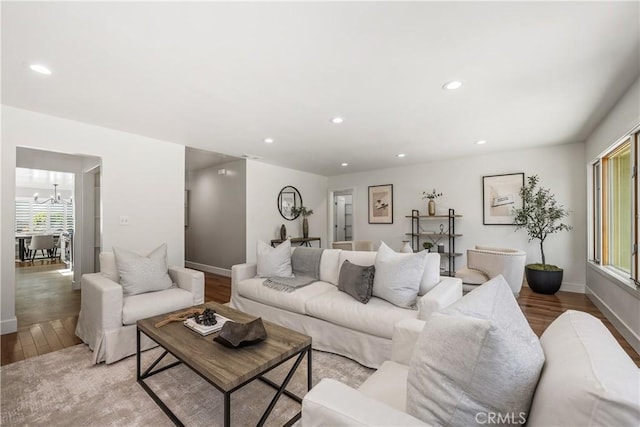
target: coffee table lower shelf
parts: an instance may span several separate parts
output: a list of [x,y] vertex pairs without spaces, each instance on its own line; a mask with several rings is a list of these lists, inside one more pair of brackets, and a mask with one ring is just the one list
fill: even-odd
[[[144,382],[147,378],[183,363],[221,392],[224,396],[224,427],[231,427],[231,394],[244,386],[257,379],[277,390],[269,405],[256,426],[263,426],[279,399],[283,394],[301,404],[303,398],[285,389],[306,355],[307,357],[307,392],[312,388],[312,346],[308,345],[275,365],[260,371],[254,376],[230,390],[226,391],[220,388],[191,366],[163,347],[164,352],[143,372],[141,372],[141,330],[137,327],[137,340],[136,363],[137,381],[146,392],[165,413],[176,426],[185,426],[182,422],[149,386]],[[297,356],[296,361],[280,385],[264,377],[265,374]],[[158,364],[167,354],[171,354],[177,361],[154,370]],[[283,425],[289,427],[301,418],[301,411]]]

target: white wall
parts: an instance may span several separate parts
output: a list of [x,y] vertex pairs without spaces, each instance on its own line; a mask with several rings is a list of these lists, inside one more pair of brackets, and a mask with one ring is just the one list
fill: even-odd
[[[587,286],[587,292],[593,301],[635,349],[640,354],[640,292],[617,280],[595,264],[589,263],[586,270]],[[601,153],[640,124],[640,79],[638,79],[616,104],[601,123],[595,128],[586,141],[587,161],[589,165]]]
[[302,237],[302,217],[292,221],[285,220],[280,214],[277,208],[277,200],[280,190],[284,187],[289,185],[297,188],[301,194],[304,206],[314,210],[314,214],[308,217],[310,237],[320,237],[324,248],[328,247],[327,234],[327,188],[328,178],[323,176],[248,160],[246,164],[247,177],[246,208],[247,227],[246,232],[246,242],[247,262],[256,262],[256,245],[258,240],[268,242],[273,239],[279,238],[279,231],[282,224],[286,226],[288,235],[295,237]]
[[[435,188],[445,194],[436,200],[438,214],[446,214],[447,208],[452,208],[463,217],[456,221],[456,233],[462,233],[463,237],[456,239],[456,251],[465,253],[467,249],[479,244],[516,248],[528,251],[527,262],[540,262],[539,248],[535,242],[528,243],[525,230],[514,232],[514,226],[483,225],[482,212],[482,176],[524,172],[526,177],[535,174],[539,175],[542,185],[551,189],[559,202],[572,211],[567,222],[575,228],[571,231],[552,235],[545,243],[545,254],[548,262],[564,268],[563,290],[583,291],[585,282],[586,230],[586,185],[584,173],[584,143],[573,144],[490,154],[339,176],[329,177],[329,191],[354,188],[354,240],[373,240],[376,248],[382,240],[396,250],[401,248],[403,240],[410,240],[405,234],[411,231],[410,219],[404,217],[410,214],[412,209],[419,209],[421,214],[426,214],[427,204],[422,198],[422,192]],[[394,184],[394,223],[389,225],[368,224],[367,203],[369,185]],[[466,256],[456,258],[456,268],[465,267]]]
[[[219,274],[230,276],[231,265],[245,262],[246,249],[246,160],[240,160],[188,172],[186,186],[189,191],[189,221],[185,231],[185,244],[186,266]],[[218,175],[218,169],[226,169],[226,175]]]
[[[140,250],[151,249],[166,241],[170,264],[184,265],[184,146],[19,109],[2,105],[1,182],[1,255],[1,320],[0,329],[2,333],[15,332],[17,324],[15,317],[15,285],[13,229],[14,225],[13,203],[15,192],[16,147],[21,146],[71,154],[95,156],[102,158],[102,183],[101,187],[103,248],[108,250],[115,245]],[[119,224],[119,216],[129,216],[129,226],[123,226]]]

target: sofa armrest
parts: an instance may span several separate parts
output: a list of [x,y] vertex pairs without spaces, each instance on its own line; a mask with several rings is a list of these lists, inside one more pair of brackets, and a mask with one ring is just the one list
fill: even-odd
[[200,271],[195,270],[182,267],[173,266],[169,268],[169,275],[174,283],[176,283],[180,288],[188,291],[193,294],[193,305],[204,304],[204,273]]
[[232,298],[237,295],[237,283],[241,282],[241,281],[255,277],[257,274],[257,264],[251,264],[246,263],[242,264],[232,265],[231,286],[231,294]]
[[371,398],[348,386],[332,379],[324,379],[303,398],[302,409],[302,417],[301,421],[303,427],[332,426],[426,426],[424,422],[407,414]]
[[417,319],[403,319],[394,325],[394,328],[392,340],[392,345],[391,360],[400,364],[409,365],[415,345],[421,332],[425,325],[425,321]]
[[98,363],[101,359],[104,352],[103,337],[107,331],[114,330],[122,327],[123,290],[121,285],[111,280],[99,273],[84,274],[81,279],[81,308],[78,319],[75,334],[94,351],[94,358],[93,363]]
[[462,279],[451,277],[441,277],[441,281],[426,294],[419,299],[418,304],[419,313],[418,314],[418,319],[425,320],[435,312],[450,305],[462,297]]

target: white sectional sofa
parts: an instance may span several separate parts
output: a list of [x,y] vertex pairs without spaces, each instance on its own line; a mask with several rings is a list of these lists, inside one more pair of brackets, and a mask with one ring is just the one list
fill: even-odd
[[263,285],[265,279],[256,277],[256,264],[240,264],[232,267],[232,284],[231,307],[312,336],[314,348],[346,356],[366,366],[377,368],[391,356],[393,330],[397,322],[406,319],[426,319],[434,312],[449,305],[462,297],[462,283],[460,279],[439,276],[440,255],[428,254],[424,275],[435,276],[434,286],[417,299],[417,310],[402,308],[374,296],[366,305],[337,289],[340,269],[345,260],[357,265],[366,266],[375,265],[376,252],[350,251],[335,249],[325,249],[320,260],[320,280],[290,293],[279,291]]
[[[602,322],[587,313],[569,310],[560,316],[549,326],[540,339],[546,360],[526,419],[519,414],[477,414],[477,425],[518,425],[526,421],[528,426],[637,426],[640,421],[640,371]],[[332,379],[324,379],[304,397],[302,411],[302,427],[329,426],[423,426],[428,424],[407,413],[407,386],[409,367],[415,345],[425,324],[418,320],[405,320],[397,324],[393,339],[393,353],[391,358],[356,390]],[[511,422],[495,423],[496,415],[508,417]]]

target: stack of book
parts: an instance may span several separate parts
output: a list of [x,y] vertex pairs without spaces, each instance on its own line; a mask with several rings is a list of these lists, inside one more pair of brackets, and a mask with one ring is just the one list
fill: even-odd
[[231,320],[225,317],[215,313],[215,315],[217,322],[216,324],[210,326],[206,326],[202,324],[198,324],[193,318],[189,318],[183,322],[185,326],[203,336],[205,336],[219,331],[226,322]]

